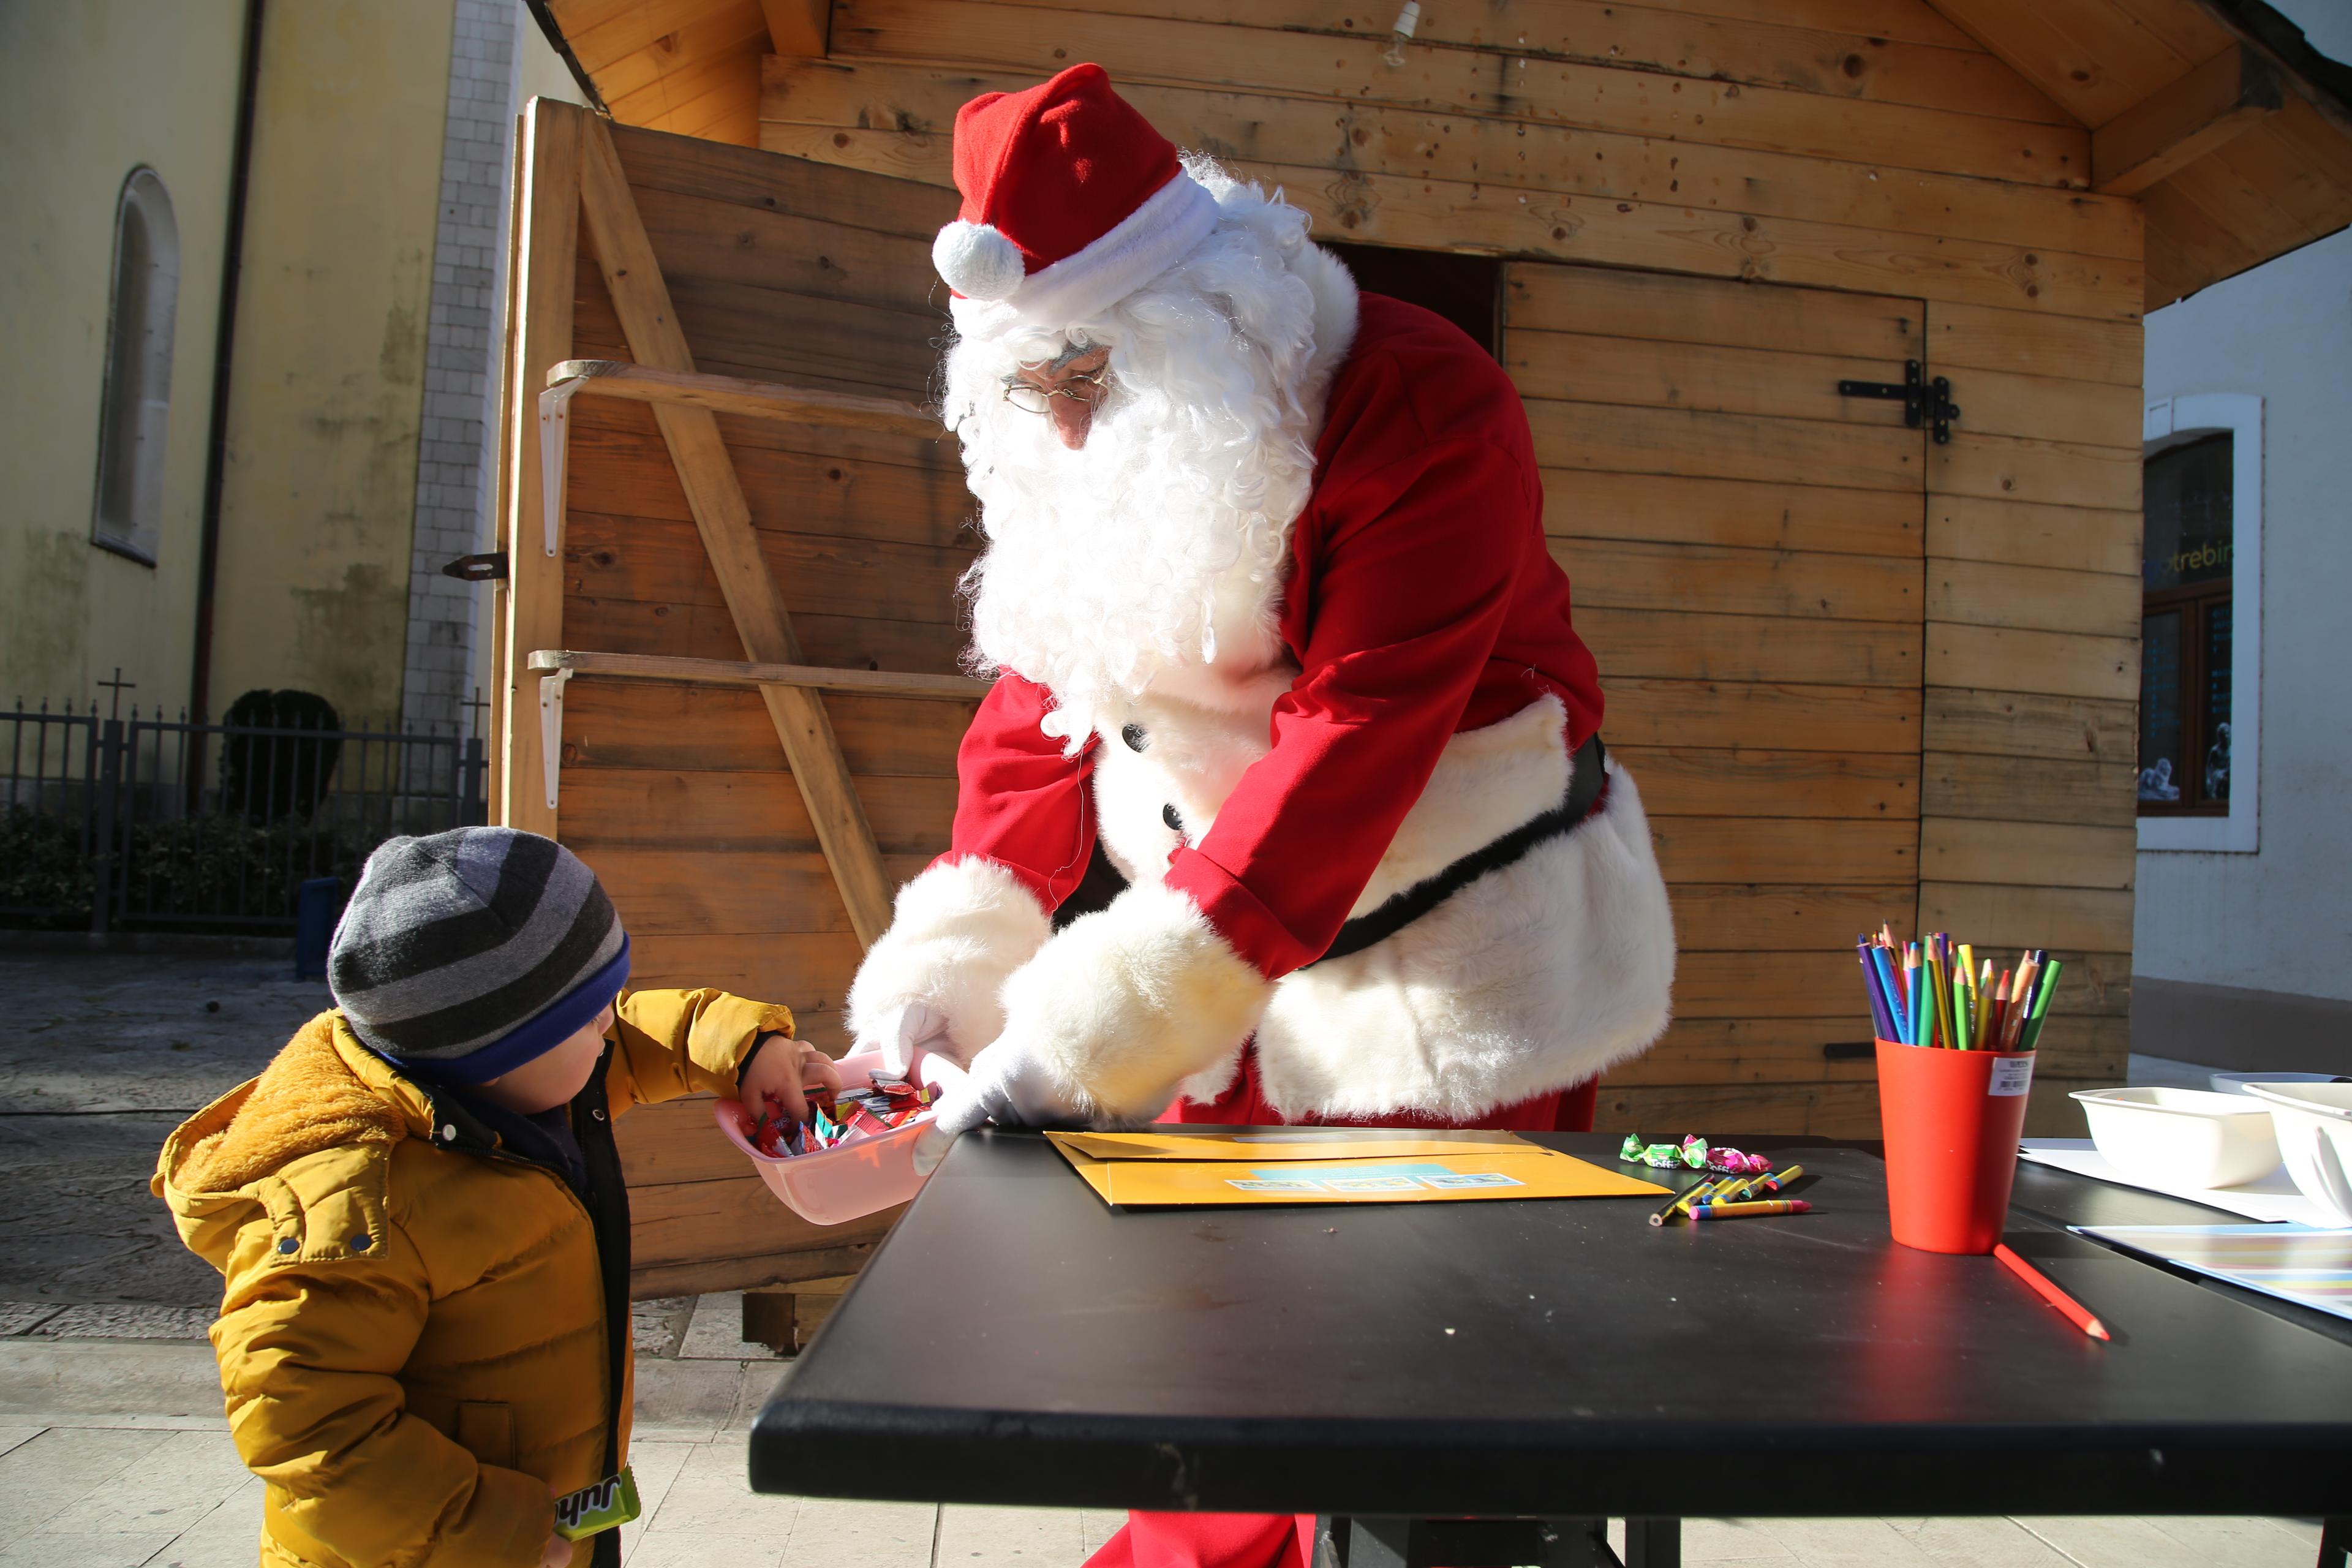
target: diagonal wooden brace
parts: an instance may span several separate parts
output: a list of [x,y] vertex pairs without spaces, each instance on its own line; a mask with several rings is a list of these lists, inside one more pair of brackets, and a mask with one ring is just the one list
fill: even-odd
[[[780,593],[761,552],[741,485],[709,408],[657,402],[654,413],[747,656],[754,662],[802,664],[801,649]],[[856,935],[866,946],[877,940],[889,922],[892,886],[820,696],[805,688],[764,684],[759,689]],[[696,367],[608,131],[601,121],[585,119],[581,153],[581,208],[619,320],[636,363],[656,370],[692,373]]]

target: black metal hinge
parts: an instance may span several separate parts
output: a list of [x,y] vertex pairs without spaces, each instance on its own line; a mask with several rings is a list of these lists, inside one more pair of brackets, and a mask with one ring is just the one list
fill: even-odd
[[459,556],[440,567],[442,574],[467,582],[503,580],[509,578],[509,556],[505,551]]
[[1950,425],[1960,417],[1960,408],[1951,402],[1949,379],[1940,376],[1925,382],[1923,363],[1916,360],[1906,361],[1906,381],[1901,384],[1841,380],[1837,385],[1841,395],[1903,402],[1906,426],[1915,428],[1929,424],[1935,443],[1948,444],[1950,438]]

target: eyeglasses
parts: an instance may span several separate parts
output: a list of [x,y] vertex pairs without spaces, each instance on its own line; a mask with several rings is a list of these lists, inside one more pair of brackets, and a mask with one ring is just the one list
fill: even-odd
[[1107,390],[1108,370],[1095,374],[1074,375],[1049,388],[1010,377],[1004,384],[1003,396],[1005,401],[1022,411],[1042,416],[1049,410],[1052,399],[1060,396],[1088,404]]

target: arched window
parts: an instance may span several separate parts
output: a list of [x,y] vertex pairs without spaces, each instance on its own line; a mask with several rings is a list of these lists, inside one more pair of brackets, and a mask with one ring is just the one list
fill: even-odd
[[179,265],[176,226],[166,189],[152,170],[142,167],[126,179],[118,205],[92,535],[95,543],[152,566],[158,548]]

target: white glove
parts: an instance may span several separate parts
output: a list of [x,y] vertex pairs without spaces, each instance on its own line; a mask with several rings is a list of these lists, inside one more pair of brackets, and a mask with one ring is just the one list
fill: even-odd
[[956,1137],[985,1122],[1013,1128],[1085,1126],[1089,1110],[1062,1091],[1038,1059],[1012,1041],[1001,1040],[980,1052],[961,1082],[945,1089],[912,1154],[917,1170],[926,1176],[934,1169]]
[[905,1005],[885,1016],[882,1026],[873,1037],[861,1037],[856,1043],[858,1050],[879,1050],[887,1071],[902,1079],[909,1076],[913,1056],[919,1048],[955,1058],[956,1053],[949,1037],[949,1019],[945,1012],[926,1003],[915,1002]]

